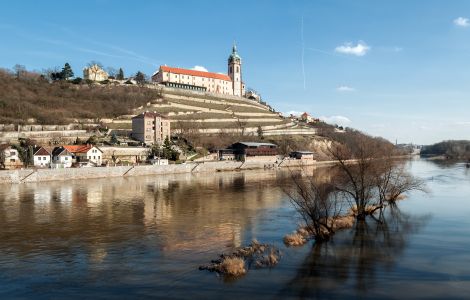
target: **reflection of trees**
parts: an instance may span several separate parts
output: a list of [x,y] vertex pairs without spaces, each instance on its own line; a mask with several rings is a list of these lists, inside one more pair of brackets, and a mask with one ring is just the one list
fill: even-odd
[[[284,295],[294,296],[304,298],[330,298],[352,296],[364,296],[370,288],[376,284],[377,279],[376,272],[382,270],[389,270],[393,268],[395,263],[406,247],[411,234],[415,233],[428,220],[428,216],[413,217],[400,211],[396,205],[392,205],[379,216],[378,220],[358,221],[352,230],[338,234],[333,242],[314,244],[311,252],[306,258],[295,276],[280,293]],[[352,290],[347,290],[348,284],[352,284]]]

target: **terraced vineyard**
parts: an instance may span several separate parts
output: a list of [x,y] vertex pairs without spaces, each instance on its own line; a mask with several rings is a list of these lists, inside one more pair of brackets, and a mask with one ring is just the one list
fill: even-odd
[[[145,105],[134,110],[134,115],[146,111],[155,111],[160,113],[169,117],[172,123],[172,128],[188,128],[197,129],[202,132],[210,133],[214,133],[221,130],[236,132],[242,130],[247,133],[256,133],[260,126],[263,131],[289,129],[294,129],[295,125],[289,120],[272,111],[266,106],[251,100],[237,97],[169,88],[153,87],[158,89],[160,96]],[[131,129],[131,115],[126,115],[107,124],[109,128]]]

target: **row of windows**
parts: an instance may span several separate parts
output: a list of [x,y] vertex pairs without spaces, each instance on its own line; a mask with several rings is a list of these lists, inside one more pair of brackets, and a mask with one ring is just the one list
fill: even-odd
[[[190,77],[194,77],[191,79],[201,78],[204,82],[206,78],[208,82],[216,82],[214,81],[219,80],[221,83],[226,85],[230,83],[229,82],[225,80],[210,78],[195,76],[197,77],[191,76],[186,76],[186,79],[190,80]],[[180,79],[185,79],[185,77],[184,75],[180,75]],[[171,74],[167,73],[167,78],[170,79],[170,75]],[[174,75],[176,79],[178,79],[178,75]]]

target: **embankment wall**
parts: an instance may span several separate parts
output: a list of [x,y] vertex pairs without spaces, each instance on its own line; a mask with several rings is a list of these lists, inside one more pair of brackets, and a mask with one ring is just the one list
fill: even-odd
[[135,176],[150,175],[158,175],[184,173],[197,173],[244,170],[284,167],[297,167],[303,165],[315,165],[316,161],[285,160],[281,162],[273,161],[253,161],[249,162],[229,161],[217,161],[167,165],[160,166],[154,165],[126,166],[83,168],[51,169],[36,169],[8,170],[0,171],[0,184],[6,183],[44,182],[49,181],[61,181],[98,178]]

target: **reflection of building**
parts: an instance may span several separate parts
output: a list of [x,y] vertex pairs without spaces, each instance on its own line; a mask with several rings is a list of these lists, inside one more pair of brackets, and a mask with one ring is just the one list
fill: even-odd
[[166,138],[170,138],[170,121],[164,116],[155,112],[144,112],[132,118],[132,137],[137,140],[146,144],[158,144],[162,145]]
[[242,80],[241,59],[238,53],[235,44],[228,59],[228,75],[203,71],[193,70],[164,66],[160,66],[159,70],[152,76],[152,81],[172,87],[202,91],[207,91],[222,94],[240,96],[244,96],[245,92],[245,86]]
[[93,66],[87,67],[83,69],[83,73],[84,79],[88,80],[97,81],[103,81],[108,79],[108,73],[107,73],[97,65],[95,63]]

